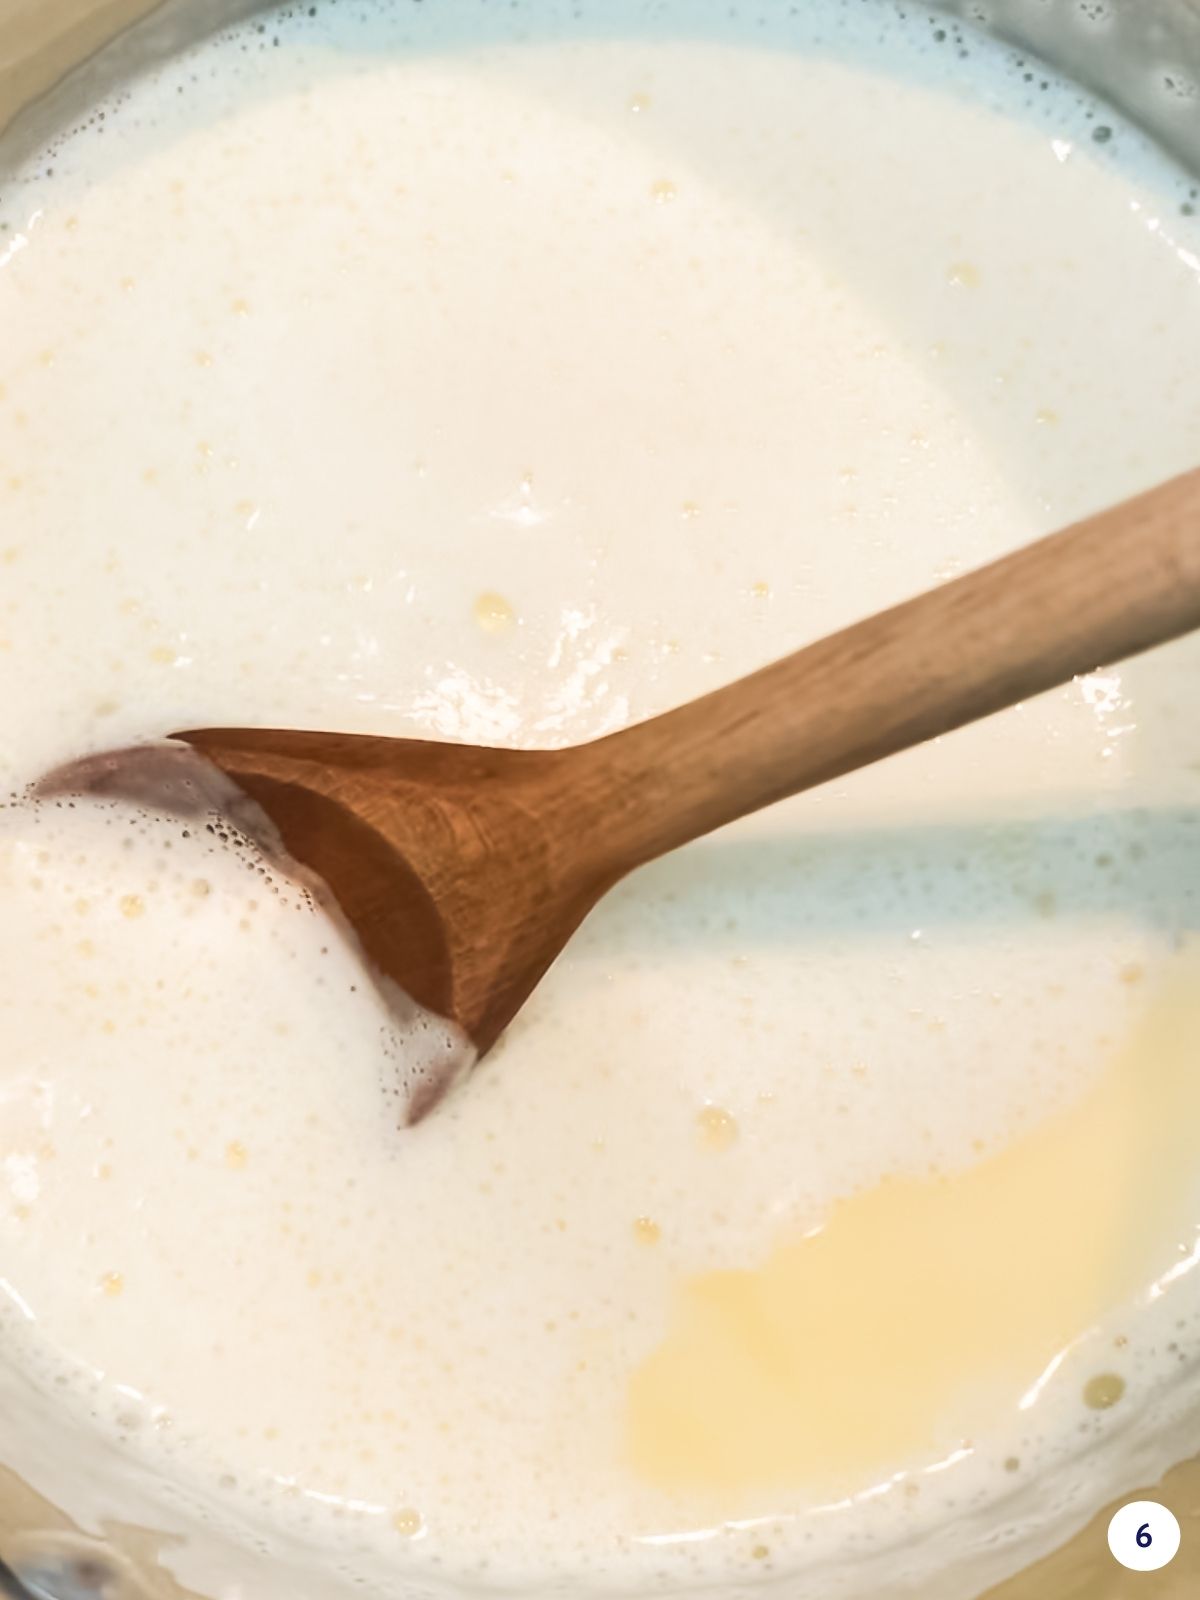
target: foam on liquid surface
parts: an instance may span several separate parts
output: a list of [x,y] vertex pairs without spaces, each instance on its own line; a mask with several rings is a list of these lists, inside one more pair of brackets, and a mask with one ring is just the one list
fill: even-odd
[[[0,1318],[18,1373],[0,1458],[81,1517],[122,1514],[119,1490],[46,1454],[32,1383],[174,1487],[162,1523],[186,1500],[233,1540],[229,1557],[198,1540],[169,1559],[207,1593],[257,1545],[303,1550],[306,1592],[326,1600],[311,1554],[388,1592],[658,1593],[704,1582],[725,1600],[774,1582],[789,1596],[887,1596],[889,1583],[960,1600],[1035,1554],[1170,1452],[1154,1429],[1192,1404],[1196,1194],[1191,1151],[1197,866],[1196,646],[1179,644],[753,819],[639,874],[601,907],[469,1086],[414,1136],[395,1131],[396,1042],[372,985],[305,899],[202,831],[105,808],[28,806],[23,786],[54,762],[177,727],[259,722],[531,745],[580,741],[698,694],[851,620],[1193,462],[1199,241],[1186,184],[1105,111],[935,17],[831,0],[791,17],[705,5],[372,6],[344,1],[245,26],[159,72],[31,166],[0,200],[0,671],[0,845]],[[948,1205],[977,1210],[995,1271],[972,1318],[944,1281]],[[806,1325],[827,1270],[846,1304]],[[1022,1273],[1022,1244],[1042,1217],[1041,1256]]]

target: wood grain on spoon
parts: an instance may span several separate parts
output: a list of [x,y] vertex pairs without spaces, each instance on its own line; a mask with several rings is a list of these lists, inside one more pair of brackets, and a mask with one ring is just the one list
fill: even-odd
[[[857,769],[1200,626],[1200,477],[1198,470],[845,630],[695,702],[589,744],[557,751],[527,752],[353,735],[253,729],[204,729],[174,735],[201,753],[267,815],[287,853],[323,881],[375,966],[422,1006],[458,1024],[482,1054],[492,1046],[596,900],[631,869],[754,810]],[[107,759],[105,783],[96,781],[97,758],[53,777],[54,786],[130,793],[121,768],[135,753]]]

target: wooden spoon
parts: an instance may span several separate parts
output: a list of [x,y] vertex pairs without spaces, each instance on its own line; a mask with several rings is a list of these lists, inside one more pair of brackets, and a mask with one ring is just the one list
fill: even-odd
[[[721,690],[616,734],[574,748],[527,752],[378,737],[254,729],[204,729],[173,736],[201,754],[268,817],[288,855],[322,880],[374,967],[420,1005],[458,1025],[482,1056],[492,1046],[596,900],[631,869],[763,806],[852,771],[1200,626],[1200,475],[1199,469],[808,647]],[[203,803],[236,817],[237,801],[163,765],[161,745],[92,758],[51,776],[43,791],[115,794],[172,805],[183,787]],[[412,1121],[437,1101],[442,1085],[413,1100]]]

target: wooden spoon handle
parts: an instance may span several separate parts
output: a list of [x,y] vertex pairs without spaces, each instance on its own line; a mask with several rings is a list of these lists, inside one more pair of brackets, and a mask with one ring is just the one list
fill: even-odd
[[624,866],[643,862],[745,814],[937,736],[1200,626],[1200,468],[842,631],[703,698],[584,748],[602,763],[593,788],[602,805],[607,854]]

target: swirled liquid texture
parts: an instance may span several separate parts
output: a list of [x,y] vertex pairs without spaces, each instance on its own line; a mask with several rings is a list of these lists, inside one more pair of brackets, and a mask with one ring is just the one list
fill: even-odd
[[[704,692],[839,626],[1191,464],[1200,430],[1200,245],[1189,184],[1104,107],[939,17],[874,3],[765,4],[319,0],[220,34],[97,108],[3,187],[0,205],[0,1303],[7,1377],[1,1461],[90,1527],[111,1516],[190,1530],[164,1559],[204,1594],[554,1595],[778,1592],[793,1600],[965,1600],[1074,1530],[1106,1497],[1165,1465],[1195,1401],[1200,826],[1199,654],[1189,642],[1110,670],[723,832],[630,879],[588,921],[493,1056],[427,1125],[396,1130],[397,1046],[370,980],[302,894],[214,835],[128,810],[29,803],[25,786],[55,762],[184,726],[262,723],[531,746],[582,741]],[[46,1445],[45,1396],[77,1429],[70,1451]]]

